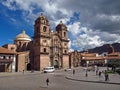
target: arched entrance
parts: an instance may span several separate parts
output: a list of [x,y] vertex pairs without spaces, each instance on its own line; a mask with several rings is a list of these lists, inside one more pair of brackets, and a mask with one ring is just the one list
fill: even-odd
[[29,62],[27,65],[27,70],[31,70],[31,64]]
[[5,65],[0,64],[0,72],[5,72]]
[[58,60],[55,60],[54,62],[54,66],[55,68],[59,68],[59,65]]

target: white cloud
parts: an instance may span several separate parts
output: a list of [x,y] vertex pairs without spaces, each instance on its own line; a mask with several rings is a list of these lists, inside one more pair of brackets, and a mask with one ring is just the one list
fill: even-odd
[[80,22],[76,22],[72,24],[69,24],[68,26],[68,30],[74,35],[79,34],[81,31],[80,26]]
[[[69,19],[71,17],[72,13],[70,10],[68,13],[68,10],[64,8],[58,8],[58,5],[59,1],[57,0],[53,2],[53,0],[6,0],[8,1],[4,1],[1,3],[10,9],[11,10],[15,10],[13,11],[17,10],[21,10],[22,11],[22,15],[24,15],[21,17],[25,17],[23,19],[28,22],[32,21],[32,23],[34,22],[35,18],[37,18],[40,14],[42,12],[49,18],[50,22],[51,25],[55,25],[59,24],[60,21],[64,21],[62,22],[65,23],[66,25],[66,23]],[[34,11],[37,10],[37,11],[35,14]]]
[[[51,26],[52,27],[56,26],[61,20],[65,24],[68,22],[66,21],[70,21],[70,17],[72,17],[74,12],[79,12],[80,14],[80,20],[78,20],[68,25],[68,29],[72,34],[75,39],[73,40],[71,40],[72,46],[78,47],[82,47],[82,48],[86,47],[91,48],[107,43],[118,42],[120,42],[120,37],[118,32],[120,32],[120,15],[118,11],[116,11],[120,9],[119,8],[117,9],[118,6],[117,2],[113,1],[115,3],[108,3],[105,5],[101,4],[105,1],[109,1],[107,0],[99,0],[101,1],[95,0],[97,1],[91,0],[91,3],[87,2],[90,0],[79,0],[76,2],[73,0],[31,0],[2,0],[2,4],[7,7],[11,10],[15,11],[17,10],[21,10],[22,12],[23,17],[25,21],[30,22],[32,21],[32,24],[34,21],[40,14],[42,12],[47,16],[50,22]],[[14,19],[10,19],[13,20],[14,22]],[[37,12],[34,11],[38,10],[37,11]],[[102,8],[104,7],[105,9]],[[115,33],[110,33],[113,32]],[[109,0],[111,1],[113,0]],[[70,47],[71,49],[71,46]]]
[[119,22],[120,20],[120,15],[107,15],[103,14],[99,14],[95,17],[98,17],[100,19],[105,19],[109,20],[113,22]]
[[9,19],[14,23],[16,23],[16,19],[12,18]]
[[95,31],[91,29],[86,28],[88,27],[82,27],[85,29],[81,29],[86,33],[84,34],[80,34],[74,37],[77,37],[73,40],[72,40],[71,44],[72,42],[72,46],[79,48],[79,50],[82,50],[84,48],[88,49],[93,48],[100,46],[104,44],[108,44],[106,43],[111,44],[112,43],[119,42],[120,44],[120,36],[116,34],[111,34],[107,32]]
[[70,52],[75,50],[71,48],[71,39],[68,44],[69,49],[69,53]]
[[7,7],[11,10],[16,10],[16,8],[12,6],[12,2],[14,1],[10,0],[7,0],[6,2],[2,2],[3,5]]

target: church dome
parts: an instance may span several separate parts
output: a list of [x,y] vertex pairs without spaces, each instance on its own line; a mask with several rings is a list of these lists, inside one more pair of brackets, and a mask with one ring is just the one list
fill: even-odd
[[22,33],[18,34],[15,39],[17,41],[31,41],[30,37],[25,33],[25,30],[22,30]]

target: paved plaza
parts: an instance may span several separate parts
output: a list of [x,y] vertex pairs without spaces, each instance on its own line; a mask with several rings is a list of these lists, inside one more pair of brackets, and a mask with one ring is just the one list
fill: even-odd
[[[105,81],[104,73],[103,72],[99,78],[99,76],[98,74],[97,76],[95,71],[88,71],[87,74],[88,74],[86,78],[86,74],[85,76],[86,72],[84,69],[86,67],[82,67],[80,68],[75,69],[76,71],[76,73],[74,75],[69,72],[69,74],[67,74],[66,78],[72,80],[81,81],[86,82],[97,83],[112,84],[116,84],[120,85],[120,75],[116,73],[117,74],[109,74],[109,80],[107,81]],[[99,71],[104,71],[108,69],[105,67],[99,67]]]
[[[90,72],[89,71],[87,79],[84,75],[84,71],[83,68],[75,68],[75,72],[74,76],[71,69],[71,71],[66,71],[66,72],[63,70],[57,70],[53,73],[43,73],[35,71],[34,73],[29,72],[25,72],[24,75],[22,72],[12,73],[0,73],[0,90],[88,90],[86,89],[93,90],[118,90],[120,89],[120,85],[118,84],[96,83],[99,81],[103,81],[104,79],[104,77],[98,78],[100,77],[96,76],[94,72]],[[120,83],[120,75],[116,74],[112,75],[110,75],[110,81],[108,81],[106,82],[111,82]],[[46,80],[48,77],[50,81],[49,86],[47,86],[46,81]],[[90,82],[84,82],[86,81],[92,81]]]

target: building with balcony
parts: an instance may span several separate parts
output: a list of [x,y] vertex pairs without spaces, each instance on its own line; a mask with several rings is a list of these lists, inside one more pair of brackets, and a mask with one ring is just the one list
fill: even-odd
[[16,70],[16,52],[12,51],[2,47],[0,47],[0,72],[15,72]]

